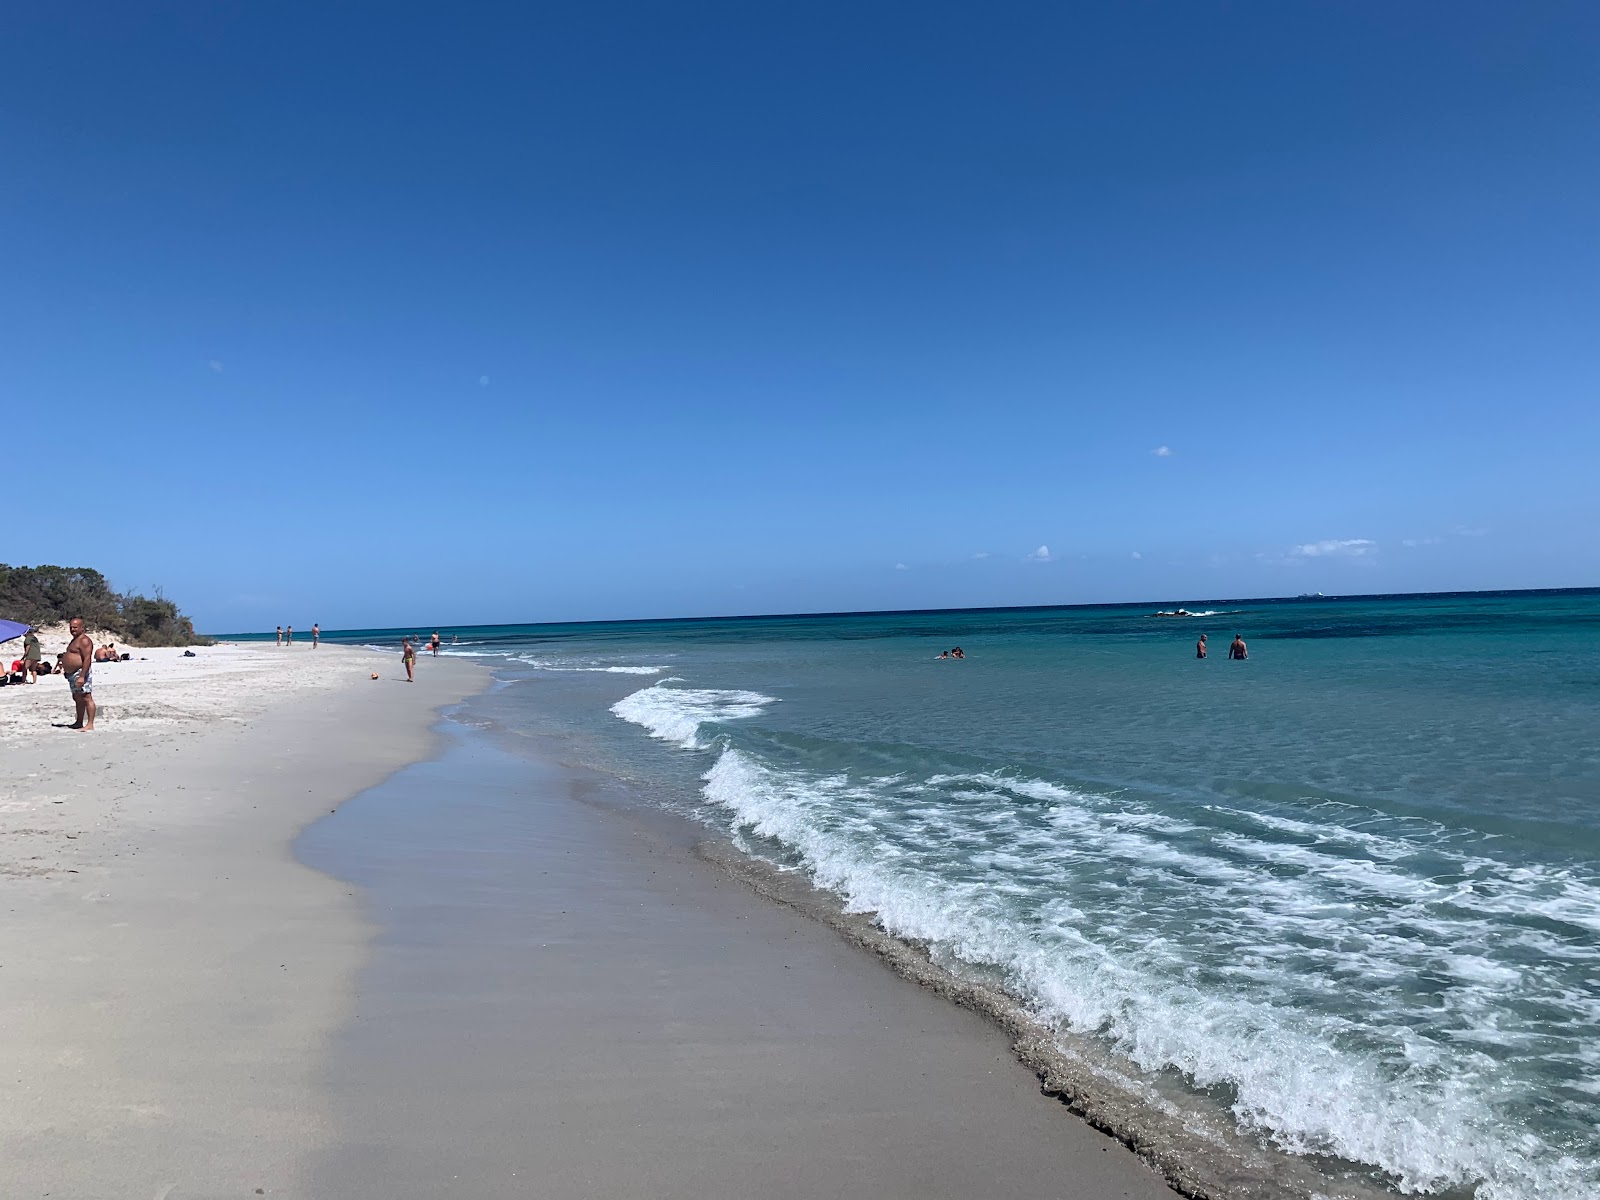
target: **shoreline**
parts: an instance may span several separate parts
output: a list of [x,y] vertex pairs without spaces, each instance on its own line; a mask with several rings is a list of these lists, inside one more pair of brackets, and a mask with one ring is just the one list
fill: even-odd
[[[1037,1018],[1024,1002],[975,970],[931,956],[928,947],[885,932],[872,912],[848,912],[840,896],[812,885],[805,873],[777,865],[743,848],[685,811],[661,807],[641,792],[638,784],[602,766],[578,768],[612,781],[587,789],[602,807],[636,821],[673,823],[693,854],[742,886],[827,928],[854,948],[869,951],[882,965],[945,1001],[972,1011],[1005,1036],[1012,1056],[1035,1077],[1038,1091],[1137,1154],[1177,1192],[1210,1200],[1376,1200],[1395,1194],[1374,1169],[1356,1163],[1292,1154],[1240,1129],[1224,1098],[1199,1094],[1177,1079],[1150,1075],[1095,1040],[1054,1029]],[[564,762],[575,753],[566,733],[500,725],[499,732],[539,761]],[[483,717],[492,706],[480,705],[473,717]]]
[[703,830],[671,812],[640,805],[619,780],[561,762],[559,742],[511,737],[469,708],[452,716],[451,743],[439,757],[414,765],[308,829],[298,845],[303,860],[358,887],[379,933],[358,987],[359,1012],[338,1034],[326,1078],[338,1133],[309,1164],[302,1191],[354,1200],[451,1193],[491,1200],[527,1196],[530,1177],[542,1196],[789,1197],[875,1195],[893,1199],[1025,1195],[1077,1200],[1171,1197],[1169,1185],[1133,1154],[1044,1096],[992,1024],[887,970],[834,933],[734,880],[695,852]]
[[[694,853],[753,891],[834,931],[843,940],[877,958],[890,970],[952,1004],[974,1012],[1004,1034],[1017,1061],[1037,1077],[1041,1095],[1053,1099],[1095,1129],[1117,1140],[1150,1166],[1178,1194],[1201,1200],[1384,1200],[1398,1194],[1365,1180],[1320,1173],[1309,1159],[1260,1145],[1223,1120],[1225,1109],[1203,1109],[1192,1095],[1166,1093],[1158,1097],[1145,1090],[1151,1082],[1138,1069],[1084,1038],[1053,1030],[1035,1018],[1018,998],[1000,987],[936,963],[926,947],[894,936],[878,925],[874,913],[849,911],[840,897],[813,884],[801,874],[746,852],[725,838],[711,837],[697,842]],[[1360,1172],[1359,1164],[1346,1164],[1351,1177]]]
[[279,649],[220,645],[185,660],[177,650],[142,650],[143,661],[98,665],[93,675],[102,712],[93,734],[69,734],[50,725],[71,700],[57,679],[0,692],[0,888],[8,913],[0,944],[0,1023],[9,1033],[0,1056],[0,1190],[7,1195],[205,1197],[286,1193],[297,1162],[329,1135],[325,1103],[315,1085],[326,1043],[352,1010],[354,981],[373,935],[349,889],[294,860],[292,839],[317,818],[437,748],[436,713],[488,683],[488,673],[473,663],[420,671],[415,687],[395,688],[399,657],[337,647]]
[[[216,646],[189,660],[155,650],[141,663],[105,664],[102,740],[70,736],[40,720],[71,702],[57,680],[0,699],[0,743],[11,771],[0,785],[0,885],[10,920],[0,939],[0,1022],[12,1035],[0,1061],[0,1192],[94,1197],[146,1190],[167,1200],[222,1194],[389,1196],[457,1153],[441,1142],[434,1162],[407,1159],[433,1128],[472,1116],[502,1140],[491,1147],[476,1124],[456,1129],[491,1162],[506,1162],[549,1131],[522,1127],[485,1107],[489,1099],[574,1125],[632,1162],[638,1187],[650,1155],[691,1194],[748,1195],[755,1173],[706,1182],[656,1126],[711,1144],[726,1122],[794,1140],[781,1169],[821,1191],[855,1186],[856,1176],[805,1174],[833,1147],[813,1127],[845,1110],[887,1142],[885,1169],[906,1156],[942,1164],[916,1195],[973,1195],[975,1165],[1013,1180],[1016,1194],[1185,1194],[1211,1200],[1372,1200],[1393,1193],[1341,1165],[1302,1159],[1252,1141],[1191,1095],[1160,1093],[1098,1045],[1049,1030],[1009,993],[890,934],[833,895],[646,798],[635,780],[570,764],[565,736],[481,722],[491,704],[453,724],[444,709],[495,688],[492,669],[465,655],[422,659],[416,687],[399,688],[398,656],[326,644],[322,647]],[[493,785],[443,762],[481,732],[522,764]],[[566,1000],[551,1008],[543,953],[533,955],[529,922],[583,959],[554,977]],[[599,1163],[540,1142],[548,1162],[565,1162],[570,1195]],[[624,1039],[629,1054],[549,1055],[542,1038],[588,1045]],[[871,1008],[884,1017],[875,1027],[824,1023],[796,997],[836,1014]],[[619,1085],[568,1110],[562,1089],[590,1087],[595,1066]],[[1097,1190],[1039,1191],[1093,1161]],[[781,1011],[791,1036],[779,1045],[757,1015]],[[973,1102],[989,1110],[976,1142],[960,1113]],[[798,1078],[808,1101],[775,1102],[769,1092]],[[461,1108],[423,1121],[437,1089]],[[569,890],[520,878],[536,862]],[[813,975],[782,974],[803,951]],[[722,1022],[684,1033],[710,1007]],[[612,994],[647,989],[633,1009]],[[407,1073],[418,1055],[433,1071]]]

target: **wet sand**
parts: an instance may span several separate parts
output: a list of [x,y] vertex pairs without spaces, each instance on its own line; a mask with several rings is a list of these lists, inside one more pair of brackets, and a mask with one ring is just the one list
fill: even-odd
[[299,1183],[302,1194],[360,1200],[413,1196],[528,1197],[1123,1197],[1168,1200],[1174,1193],[1135,1156],[1045,1096],[993,1025],[900,977],[825,926],[759,896],[693,852],[699,832],[686,822],[614,801],[605,783],[497,745],[484,733],[458,726],[442,759],[409,768],[307,831],[299,846],[305,861],[357,884],[380,935],[359,982],[354,1016],[335,1043],[324,1080],[334,1127]]
[[639,805],[613,782],[552,765],[560,745],[514,754],[478,729],[437,720],[437,711],[485,685],[487,673],[466,661],[423,658],[415,686],[404,685],[398,657],[329,648],[220,647],[187,661],[166,654],[95,677],[105,716],[92,736],[52,728],[67,691],[48,682],[11,694],[0,732],[7,770],[0,795],[0,1196],[182,1200],[249,1195],[348,1200],[439,1197],[1171,1197],[1152,1170],[1047,1097],[992,1024],[899,977],[826,926],[761,896],[695,852],[701,829]]
[[298,646],[206,647],[187,660],[174,651],[146,651],[147,661],[96,666],[92,675],[103,712],[93,734],[54,728],[72,713],[68,689],[58,677],[0,691],[0,1032],[0,1197],[90,1200],[292,1195],[302,1163],[332,1132],[318,1084],[328,1038],[351,1014],[351,986],[371,935],[349,888],[294,861],[289,844],[300,827],[435,747],[434,712],[486,683],[484,671],[461,661],[429,660],[406,686],[398,655]]

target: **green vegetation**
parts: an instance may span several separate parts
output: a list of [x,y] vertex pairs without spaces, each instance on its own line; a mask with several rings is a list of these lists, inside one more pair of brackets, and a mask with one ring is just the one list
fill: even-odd
[[100,572],[90,569],[53,566],[17,567],[0,564],[0,617],[35,625],[47,625],[82,617],[88,625],[113,632],[123,641],[140,646],[183,646],[210,643],[195,634],[191,620],[157,590],[154,598],[131,592],[115,593]]

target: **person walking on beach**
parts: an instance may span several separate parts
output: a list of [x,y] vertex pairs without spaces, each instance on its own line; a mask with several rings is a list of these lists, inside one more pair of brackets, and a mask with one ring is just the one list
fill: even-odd
[[410,637],[405,637],[403,641],[402,655],[408,682],[414,682],[414,666],[416,659],[416,652]]
[[1229,660],[1244,660],[1248,658],[1247,646],[1241,635],[1237,634],[1229,649],[1228,656]]
[[1205,659],[1208,653],[1207,640],[1207,635],[1202,633],[1196,645],[1196,655],[1197,659]]
[[75,704],[76,720],[69,728],[84,731],[93,731],[96,711],[90,676],[94,658],[94,641],[86,634],[83,619],[74,617],[69,624],[71,639],[62,657],[62,669],[67,678]]
[[432,635],[429,643],[433,656],[437,657],[440,649],[440,633],[436,630]]
[[36,683],[38,674],[50,672],[43,665],[39,640],[36,631],[31,626],[24,635],[22,659],[23,671],[27,683]]
[[314,623],[311,629],[312,642],[313,650],[317,647],[319,643],[320,631],[318,623]]
[[281,647],[283,644],[283,628],[280,624],[276,629],[276,644]]

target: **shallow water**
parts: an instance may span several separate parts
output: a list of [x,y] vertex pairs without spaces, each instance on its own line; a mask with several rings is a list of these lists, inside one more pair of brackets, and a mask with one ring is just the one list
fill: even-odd
[[[1174,605],[464,629],[450,652],[491,655],[508,685],[482,701],[487,720],[560,735],[573,758],[639,782],[664,803],[710,822],[756,852],[802,869],[901,936],[928,940],[947,964],[997,979],[1056,1027],[1092,1036],[1148,1071],[1206,1095],[1248,1134],[1288,1150],[1368,1164],[1397,1189],[1509,1200],[1591,1197],[1600,1187],[1600,940],[1600,592],[1187,603],[1226,614],[1173,620],[1148,615]],[[1248,662],[1223,658],[1234,632],[1249,640]],[[1197,662],[1192,643],[1210,633],[1211,658]],[[935,660],[938,651],[960,644],[966,661]]]

